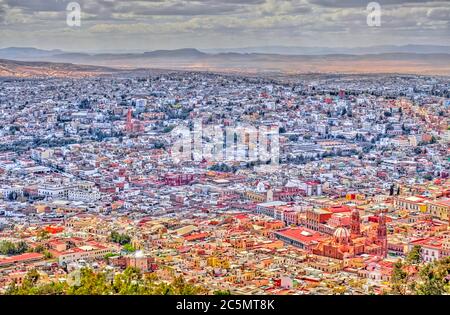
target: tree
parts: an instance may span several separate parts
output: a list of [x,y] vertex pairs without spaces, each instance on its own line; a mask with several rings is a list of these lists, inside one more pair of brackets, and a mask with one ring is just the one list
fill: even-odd
[[112,231],[110,235],[110,240],[115,243],[117,243],[121,245],[129,244],[131,241],[131,237],[125,234],[121,234],[115,231]]
[[13,201],[17,200],[18,196],[19,195],[15,192],[10,192],[8,195],[8,199],[9,201]]
[[15,243],[8,241],[4,241],[0,242],[0,254],[5,255],[15,255],[22,254],[28,251],[28,246],[26,242],[22,241]]
[[407,263],[410,264],[418,264],[422,262],[421,250],[421,246],[415,245],[408,254],[406,260]]
[[390,187],[390,196],[393,196],[394,194],[394,190],[395,186],[392,184]]
[[41,229],[37,234],[37,238],[40,240],[45,240],[50,238],[50,233],[44,229]]
[[113,283],[113,289],[115,293],[122,295],[132,295],[140,293],[140,285],[139,285],[142,280],[142,275],[139,269],[131,267],[128,267],[124,272],[115,276]]
[[129,243],[128,243],[123,246],[123,250],[129,253],[135,252],[137,250]]
[[36,246],[33,250],[34,252],[39,253],[43,253],[45,251],[45,247],[42,245],[40,244]]
[[21,285],[14,283],[9,287],[6,293],[12,295],[169,295],[194,295],[203,294],[207,292],[205,288],[194,285],[186,281],[182,276],[176,277],[169,283],[160,281],[156,275],[150,274],[144,276],[138,268],[128,267],[123,272],[113,275],[109,272],[102,271],[96,272],[89,268],[84,268],[80,270],[80,276],[78,281],[72,285],[67,282],[52,282],[44,284],[39,284],[39,273],[35,270],[30,271]]
[[448,279],[450,271],[450,257],[446,257],[446,258],[432,262],[422,267],[419,273],[419,278],[413,287],[414,293],[420,295],[439,295],[446,294],[450,293],[450,287]]
[[163,129],[163,133],[169,133],[177,126],[173,125],[169,125],[171,126],[168,126]]
[[88,268],[84,268],[80,270],[80,276],[79,283],[69,288],[67,292],[70,295],[104,295],[109,294],[110,290],[107,283],[106,279],[106,275],[103,273],[96,273],[92,270]]
[[397,295],[404,295],[406,294],[408,274],[404,271],[404,266],[400,259],[394,264],[394,268],[392,272],[391,279],[391,293]]
[[43,252],[45,258],[47,259],[51,259],[53,258],[53,254],[50,252],[46,250]]

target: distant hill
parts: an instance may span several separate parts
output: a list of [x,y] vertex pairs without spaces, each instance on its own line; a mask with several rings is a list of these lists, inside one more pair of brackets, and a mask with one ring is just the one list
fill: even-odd
[[8,60],[0,59],[0,77],[30,78],[35,77],[79,77],[96,76],[104,74],[111,74],[116,72],[118,70],[104,67],[92,66],[77,65],[65,63],[33,62],[28,62]]
[[236,48],[214,49],[206,49],[205,52],[210,53],[249,53],[270,54],[293,55],[332,55],[339,54],[358,55],[373,54],[396,53],[432,54],[441,53],[450,53],[450,46],[428,45],[405,45],[401,46],[391,45],[381,45],[380,46],[347,48],[317,47],[276,46],[262,46],[256,47]]
[[174,57],[176,58],[180,57],[185,58],[196,58],[205,57],[209,55],[206,53],[200,52],[200,51],[196,49],[186,48],[187,49],[169,50],[158,50],[149,52],[145,52],[144,55],[145,57],[166,58]]
[[[97,66],[120,69],[134,69],[138,68],[198,71],[207,71],[256,74],[264,73],[300,74],[311,73],[346,73],[350,74],[369,73],[394,73],[440,75],[450,75],[450,51],[428,53],[396,52],[353,54],[338,52],[324,55],[308,54],[286,54],[247,52],[243,53],[235,52],[222,52],[208,53],[190,48],[174,50],[161,50],[139,53],[122,53],[118,54],[108,53],[95,54],[63,52],[59,50],[47,51],[42,51],[31,48],[9,48],[0,50],[0,58],[28,61],[53,62],[60,64],[72,64]],[[409,45],[411,46],[399,46],[398,50],[417,50],[426,51],[426,47]],[[394,46],[378,46],[378,49],[392,50]],[[429,50],[439,51],[441,46],[432,46]],[[98,70],[83,69],[87,72],[103,72]],[[4,54],[11,57],[5,58]],[[72,71],[68,65],[68,71]],[[18,55],[12,56],[13,52]],[[78,70],[74,72],[83,72]]]
[[450,46],[428,45],[379,45],[379,46],[347,48],[331,47],[311,47],[289,46],[268,46],[237,48],[205,49],[201,50],[190,48],[171,50],[160,50],[138,53],[95,53],[67,52],[60,50],[44,50],[26,47],[13,47],[0,49],[0,59],[21,60],[34,60],[37,58],[65,58],[74,57],[78,58],[85,57],[130,58],[155,57],[155,58],[176,57],[188,57],[195,58],[204,57],[210,54],[266,54],[289,55],[339,55],[343,54],[348,55],[382,54],[393,53],[426,54],[446,54],[450,53]]
[[64,52],[60,50],[42,50],[34,48],[25,47],[10,47],[8,48],[0,49],[0,59],[23,60],[49,57],[57,55]]

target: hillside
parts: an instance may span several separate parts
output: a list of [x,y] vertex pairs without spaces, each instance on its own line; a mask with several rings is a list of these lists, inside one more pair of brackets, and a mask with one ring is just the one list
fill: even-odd
[[95,76],[114,73],[118,70],[104,67],[92,66],[76,65],[68,63],[33,62],[16,61],[0,59],[0,77],[17,77],[21,78],[42,77],[80,77]]

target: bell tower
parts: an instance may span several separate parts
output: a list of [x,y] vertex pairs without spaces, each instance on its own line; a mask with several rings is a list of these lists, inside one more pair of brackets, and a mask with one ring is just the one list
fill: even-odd
[[360,230],[360,218],[359,211],[356,209],[354,209],[351,214],[351,233],[355,235],[360,235],[361,231]]
[[127,132],[133,132],[133,126],[132,115],[132,111],[130,107],[128,110],[127,116],[126,129]]
[[384,213],[379,213],[378,217],[377,240],[382,247],[382,256],[385,257],[387,256],[387,232],[386,221],[386,217]]

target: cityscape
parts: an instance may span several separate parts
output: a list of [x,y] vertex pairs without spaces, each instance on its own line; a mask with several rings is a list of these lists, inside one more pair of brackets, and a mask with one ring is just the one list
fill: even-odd
[[[22,44],[11,40],[0,46],[0,269],[0,295],[449,295],[450,287],[450,50],[430,52],[379,52],[373,65],[369,67],[370,53],[341,52],[346,58],[330,53],[293,54],[204,48],[200,49],[151,49],[147,51],[90,53],[74,52],[70,46],[27,48],[26,36]],[[0,11],[14,13],[15,1],[0,1]],[[19,26],[6,21],[5,38],[11,37]],[[122,1],[104,1],[119,9]],[[328,1],[311,1],[314,7]],[[18,5],[23,14],[29,11]]]

